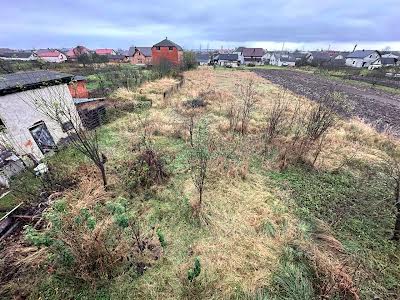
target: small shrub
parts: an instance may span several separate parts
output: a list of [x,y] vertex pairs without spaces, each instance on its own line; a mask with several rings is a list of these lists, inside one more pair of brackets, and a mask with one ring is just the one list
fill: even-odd
[[163,233],[159,227],[156,232],[160,243],[163,248],[167,247],[166,246],[166,242],[165,237]]
[[136,193],[139,189],[147,189],[155,185],[162,184],[166,182],[169,176],[165,166],[166,164],[164,160],[159,153],[152,149],[146,149],[132,162],[128,162],[128,169],[123,175],[123,181],[126,188],[129,193],[132,194]]
[[195,260],[193,269],[190,269],[188,272],[188,280],[191,282],[193,282],[195,278],[196,278],[200,275],[201,271],[201,266],[200,261],[198,257],[196,257]]

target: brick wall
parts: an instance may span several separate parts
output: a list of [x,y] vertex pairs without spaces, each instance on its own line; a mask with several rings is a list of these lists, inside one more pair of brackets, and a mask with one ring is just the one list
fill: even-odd
[[173,47],[172,50],[169,50],[169,47],[160,47],[160,50],[157,50],[157,47],[153,47],[152,50],[152,56],[153,64],[158,64],[162,58],[164,58],[172,62],[172,63],[177,65],[181,63],[183,55],[183,52],[178,50],[176,47]]
[[89,93],[86,86],[86,81],[82,80],[79,81],[75,82],[74,82],[68,85],[69,90],[71,94],[72,98],[87,98],[89,97]]

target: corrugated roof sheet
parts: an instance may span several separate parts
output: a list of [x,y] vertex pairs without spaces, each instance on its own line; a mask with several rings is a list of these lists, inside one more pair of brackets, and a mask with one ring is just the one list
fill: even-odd
[[60,72],[44,70],[23,72],[0,75],[0,93],[4,94],[12,90],[18,91],[27,88],[31,88],[35,86],[39,86],[43,83],[60,81],[61,82],[73,79],[73,75],[61,73]]
[[238,59],[238,54],[220,54],[215,58],[218,60],[237,61]]

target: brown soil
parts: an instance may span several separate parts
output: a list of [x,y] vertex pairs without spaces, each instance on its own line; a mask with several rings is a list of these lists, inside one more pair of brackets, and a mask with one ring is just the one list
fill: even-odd
[[369,123],[375,125],[378,130],[383,130],[389,126],[398,133],[400,130],[400,95],[395,95],[379,90],[367,87],[354,86],[348,83],[332,80],[328,78],[314,74],[290,70],[259,70],[253,70],[260,76],[269,80],[273,83],[280,85],[295,93],[309,98],[315,101],[323,99],[326,94],[331,93],[335,91],[344,94],[347,98],[352,108],[350,114],[344,114],[348,116],[357,116]]

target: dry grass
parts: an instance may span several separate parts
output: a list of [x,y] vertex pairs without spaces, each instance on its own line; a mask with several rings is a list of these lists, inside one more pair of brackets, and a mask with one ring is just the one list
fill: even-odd
[[[273,195],[266,186],[262,176],[250,174],[245,181],[239,180],[222,179],[208,187],[204,200],[204,206],[201,217],[211,236],[199,240],[192,246],[193,256],[199,256],[204,266],[205,272],[218,279],[214,284],[217,291],[213,298],[220,299],[235,296],[235,290],[239,285],[247,293],[253,293],[258,289],[267,285],[272,274],[277,267],[280,254],[286,243],[290,243],[296,235],[293,216],[288,212],[282,213],[284,209],[283,203]],[[276,230],[276,234],[271,236],[266,233],[263,228],[268,221]],[[187,193],[195,197],[193,189],[189,184]],[[282,224],[286,224],[283,229]]]

